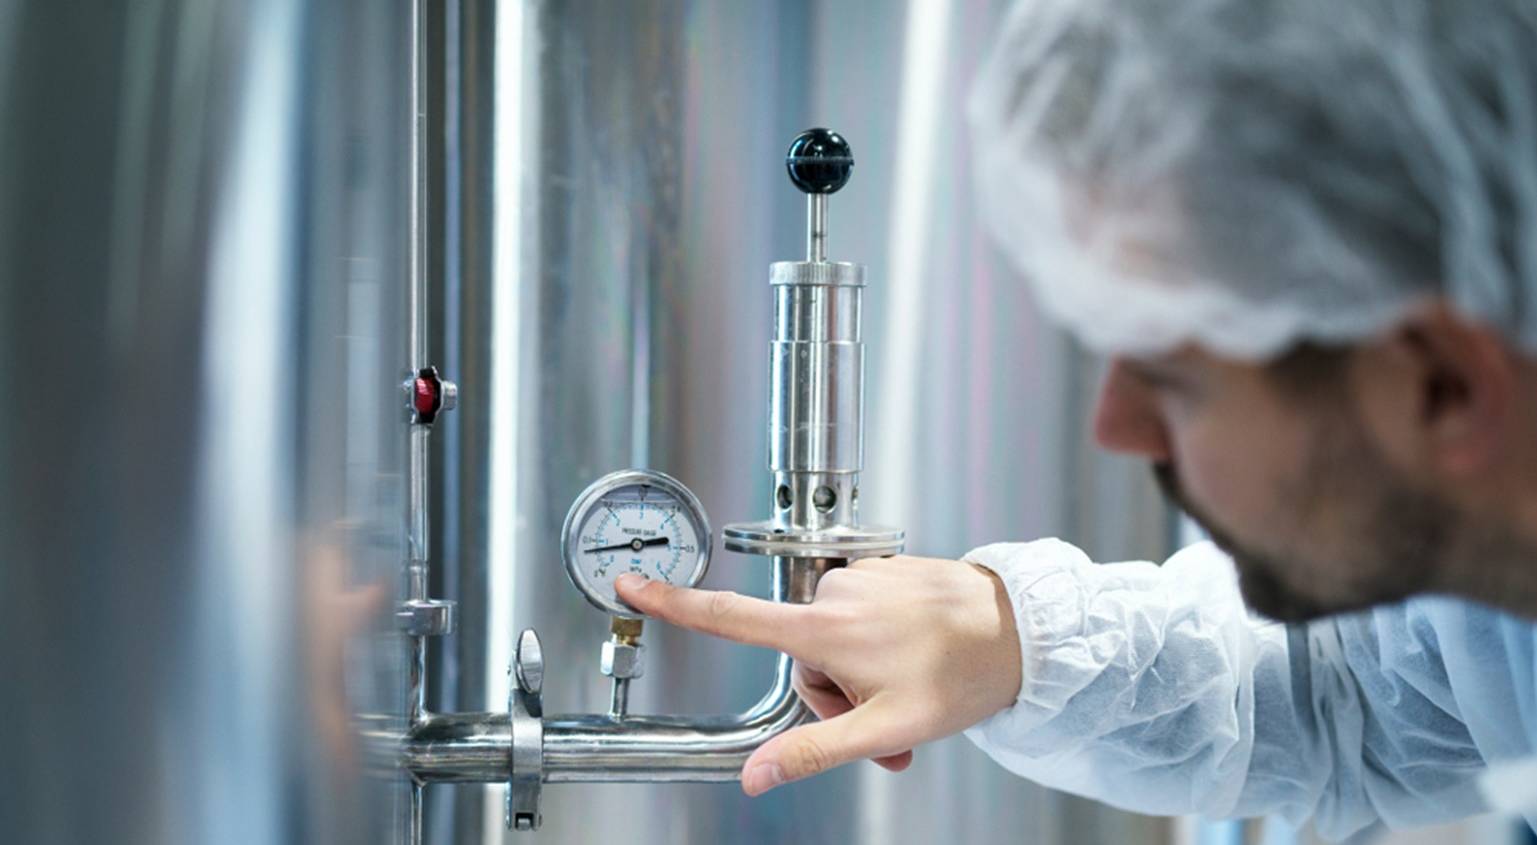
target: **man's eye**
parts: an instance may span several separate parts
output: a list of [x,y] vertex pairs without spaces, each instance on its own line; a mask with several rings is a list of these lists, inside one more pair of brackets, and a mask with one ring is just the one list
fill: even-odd
[[1130,369],[1134,376],[1146,387],[1157,390],[1177,389],[1180,384],[1180,380],[1171,374],[1143,366],[1138,366]]
[[1160,369],[1138,367],[1133,373],[1146,390],[1158,396],[1174,399],[1192,399],[1193,389],[1192,382],[1183,375]]

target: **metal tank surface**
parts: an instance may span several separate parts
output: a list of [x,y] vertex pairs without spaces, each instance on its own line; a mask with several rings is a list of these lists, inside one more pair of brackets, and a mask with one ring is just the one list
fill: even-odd
[[400,837],[406,788],[393,766],[372,771],[358,726],[402,722],[405,656],[388,610],[402,567],[405,446],[399,380],[404,362],[406,183],[405,19],[373,0],[139,3],[0,3],[0,344],[7,409],[0,421],[0,710],[0,841],[23,843],[378,843]]
[[[834,126],[853,142],[859,160],[850,186],[833,197],[827,256],[862,263],[865,389],[861,512],[906,529],[909,552],[954,557],[983,542],[1062,534],[1104,559],[1161,554],[1169,545],[1170,519],[1141,466],[1094,455],[1085,431],[1096,378],[1092,363],[1037,315],[1024,289],[985,243],[972,215],[963,108],[968,81],[1001,16],[1003,3],[464,3],[441,9],[444,162],[433,192],[442,217],[436,260],[443,269],[432,355],[461,386],[461,405],[434,436],[443,443],[434,484],[434,594],[461,601],[458,631],[436,647],[429,706],[436,712],[506,712],[517,629],[539,630],[543,713],[604,713],[611,705],[610,680],[598,672],[608,621],[567,584],[558,549],[566,508],[595,477],[630,466],[653,467],[685,481],[719,524],[776,512],[770,462],[797,456],[772,446],[766,421],[775,307],[769,265],[807,254],[807,203],[782,170],[785,141],[806,126]],[[578,783],[591,777],[548,777],[537,833],[504,830],[504,786],[428,785],[423,838],[430,842],[987,842],[1170,841],[1169,825],[1050,792],[1010,776],[960,738],[920,749],[913,769],[895,776],[863,763],[749,800],[732,784]],[[747,710],[776,675],[777,655],[649,624],[645,674],[628,689],[628,713],[687,718]],[[704,586],[775,595],[771,559],[718,550]],[[546,736],[546,765],[576,748]],[[816,484],[792,490],[792,502],[814,502]]]
[[[163,0],[87,12],[44,1],[0,4],[0,342],[10,363],[0,380],[11,411],[0,420],[0,752],[0,839],[28,842],[992,842],[1167,841],[1167,825],[1048,792],[1008,775],[959,738],[925,747],[901,776],[862,763],[749,800],[731,780],[747,750],[805,717],[782,657],[649,624],[645,656],[567,583],[559,547],[567,507],[593,479],[624,467],[650,467],[685,481],[725,531],[719,548],[705,585],[802,602],[837,559],[898,551],[953,557],[980,543],[1062,533],[1101,558],[1156,554],[1167,544],[1168,518],[1139,466],[1093,456],[1082,433],[1095,379],[1086,360],[1042,320],[974,225],[962,106],[969,78],[1002,13],[996,3],[634,2]],[[852,182],[826,202],[785,182],[785,141],[807,126],[836,126],[858,152]],[[907,532],[867,527],[861,512]]]

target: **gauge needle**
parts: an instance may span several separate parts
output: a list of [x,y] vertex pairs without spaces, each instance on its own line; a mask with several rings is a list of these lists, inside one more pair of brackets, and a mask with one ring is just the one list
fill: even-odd
[[638,552],[647,547],[656,546],[665,546],[671,544],[668,537],[657,537],[644,540],[637,538],[629,542],[584,550],[584,553],[597,553],[627,549]]

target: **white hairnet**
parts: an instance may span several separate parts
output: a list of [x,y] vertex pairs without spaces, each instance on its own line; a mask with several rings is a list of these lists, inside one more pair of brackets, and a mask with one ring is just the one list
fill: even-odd
[[1386,329],[1422,302],[1439,298],[1469,317],[1486,321],[1529,350],[1537,350],[1537,315],[1528,301],[1537,290],[1537,4],[1527,0],[1026,0],[1015,9],[977,84],[970,107],[984,220],[1000,244],[1036,287],[1045,308],[1093,347],[1108,352],[1157,352],[1191,341],[1221,354],[1256,360],[1274,355],[1300,340],[1343,341]]

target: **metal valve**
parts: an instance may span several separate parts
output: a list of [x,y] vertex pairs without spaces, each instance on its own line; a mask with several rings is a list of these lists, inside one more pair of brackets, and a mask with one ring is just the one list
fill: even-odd
[[432,426],[439,413],[453,409],[457,405],[458,388],[456,383],[442,378],[435,366],[428,366],[420,369],[415,376],[404,383],[402,387],[409,397],[408,406],[413,424]]
[[769,398],[769,468],[773,475],[773,516],[765,522],[728,524],[722,533],[728,550],[775,557],[846,560],[897,554],[905,547],[903,531],[860,523],[858,511],[859,483],[863,467],[864,344],[862,337],[862,308],[866,277],[864,265],[827,260],[828,198],[847,184],[855,161],[848,143],[839,133],[816,127],[799,134],[786,153],[786,169],[793,185],[807,195],[807,258],[802,261],[780,261],[770,266],[770,285],[774,294],[775,331],[771,346]]
[[428,598],[426,591],[427,512],[426,505],[426,436],[440,413],[455,408],[459,389],[454,382],[442,378],[434,365],[419,368],[415,377],[406,380],[401,387],[408,397],[407,407],[412,428],[412,490],[409,511],[411,557],[408,567],[412,579],[408,591],[409,597],[397,607],[396,617],[400,630],[412,637],[446,636],[456,629],[456,603],[450,600]]

